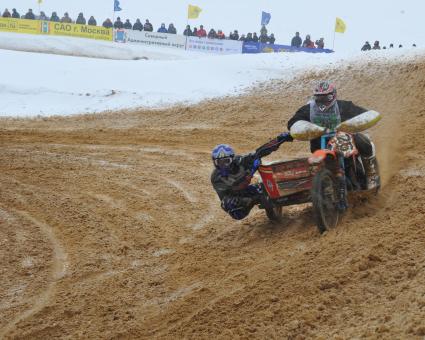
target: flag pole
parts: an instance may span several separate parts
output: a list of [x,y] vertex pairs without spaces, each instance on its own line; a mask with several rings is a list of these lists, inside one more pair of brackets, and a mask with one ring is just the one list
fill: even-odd
[[334,51],[335,42],[336,32],[334,28],[334,34],[333,41],[332,50]]

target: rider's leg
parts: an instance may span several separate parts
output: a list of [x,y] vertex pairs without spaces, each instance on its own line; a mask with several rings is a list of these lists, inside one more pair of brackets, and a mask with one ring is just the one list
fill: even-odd
[[376,157],[375,152],[375,147],[372,141],[366,135],[361,133],[358,133],[354,135],[355,142],[361,156],[364,167],[367,180],[367,189],[373,189],[379,186],[379,173],[378,173]]
[[226,196],[222,201],[221,207],[234,219],[240,220],[248,216],[251,210],[256,203],[255,199],[251,197],[231,196]]

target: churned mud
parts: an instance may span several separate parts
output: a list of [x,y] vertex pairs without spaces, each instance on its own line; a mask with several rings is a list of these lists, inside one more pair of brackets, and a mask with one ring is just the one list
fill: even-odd
[[[60,118],[22,120],[2,119],[0,131],[0,339],[87,338],[167,338],[257,338],[266,339],[341,338],[422,339],[425,335],[425,141],[425,60],[401,64],[372,64],[309,74],[288,82],[278,81],[261,87],[246,96],[210,101],[189,107]],[[227,142],[241,152],[247,152],[285,130],[286,121],[298,107],[306,102],[313,82],[320,78],[333,78],[339,85],[339,97],[383,113],[384,119],[369,132],[377,145],[384,185],[380,195],[369,198],[367,202],[355,201],[338,228],[319,236],[308,204],[285,209],[286,219],[279,225],[270,224],[263,211],[254,210],[251,216],[242,222],[233,221],[221,211],[217,197],[210,187],[210,150],[216,143]],[[308,153],[307,143],[295,142],[283,145],[270,159],[298,157]]]

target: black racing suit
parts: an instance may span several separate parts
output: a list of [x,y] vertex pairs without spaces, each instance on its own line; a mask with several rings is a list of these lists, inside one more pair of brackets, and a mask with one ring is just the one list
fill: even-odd
[[259,203],[261,194],[258,186],[250,185],[253,176],[260,163],[261,158],[266,156],[277,150],[283,142],[292,140],[292,138],[278,136],[278,137],[258,148],[255,152],[244,155],[236,155],[232,163],[228,176],[223,176],[218,169],[214,170],[211,176],[211,182],[221,201],[221,206],[232,218],[240,220],[247,216],[255,204]]
[[[339,109],[340,121],[342,122],[350,119],[367,111],[367,110],[359,106],[357,106],[350,101],[337,100],[336,104]],[[373,147],[371,142],[369,138],[365,135],[360,133],[355,133],[354,138],[355,142],[361,156],[365,158],[373,157]],[[288,129],[290,129],[295,122],[302,120],[306,121],[311,122],[310,116],[311,118],[310,104],[307,104],[299,109],[295,114],[288,122]],[[321,148],[321,138],[320,137],[310,141],[310,145],[311,153]],[[323,126],[320,123],[312,122],[318,125]]]

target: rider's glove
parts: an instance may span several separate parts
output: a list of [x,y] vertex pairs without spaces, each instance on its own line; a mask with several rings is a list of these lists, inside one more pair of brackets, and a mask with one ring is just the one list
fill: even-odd
[[291,142],[293,141],[293,137],[291,136],[289,132],[285,132],[277,136],[277,140],[280,142]]

